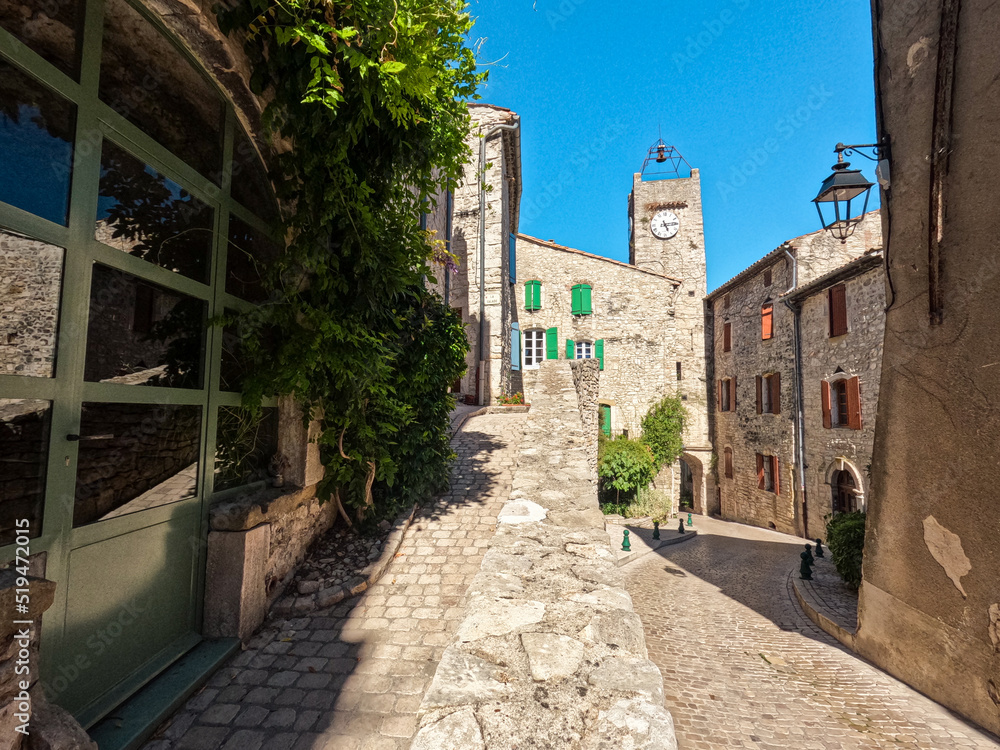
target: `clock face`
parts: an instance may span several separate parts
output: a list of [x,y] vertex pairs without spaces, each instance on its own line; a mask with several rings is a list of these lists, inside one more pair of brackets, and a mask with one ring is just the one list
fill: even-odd
[[669,239],[676,235],[679,229],[679,221],[676,215],[672,212],[668,210],[662,210],[655,214],[651,222],[651,231],[657,238],[664,239]]

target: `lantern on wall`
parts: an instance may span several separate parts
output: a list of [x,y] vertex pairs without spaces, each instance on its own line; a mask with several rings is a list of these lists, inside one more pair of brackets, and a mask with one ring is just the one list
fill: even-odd
[[[866,213],[871,190],[874,185],[857,169],[850,169],[850,163],[844,160],[845,153],[850,154],[857,153],[874,161],[878,159],[881,147],[877,144],[846,146],[842,143],[838,143],[835,149],[838,157],[837,163],[832,168],[832,173],[823,182],[817,196],[813,200],[818,212],[822,227],[843,243],[852,235]],[[875,159],[855,150],[862,148],[871,148],[876,155]],[[888,167],[879,161],[879,172]],[[883,186],[887,188],[887,181]]]

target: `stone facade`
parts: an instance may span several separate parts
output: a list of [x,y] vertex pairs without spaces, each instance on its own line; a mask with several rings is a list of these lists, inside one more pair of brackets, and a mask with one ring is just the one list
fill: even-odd
[[1000,230],[995,191],[1000,155],[996,126],[1000,103],[1000,44],[1000,5],[984,0],[884,0],[873,4],[875,39],[875,87],[880,141],[892,141],[887,159],[892,185],[882,194],[888,267],[886,331],[859,613],[857,651],[875,664],[994,733],[1000,733],[1000,505],[997,501],[997,458],[1000,453],[1000,304],[1000,259],[995,242]]
[[[796,474],[796,410],[795,313],[784,302],[784,296],[849,263],[872,248],[881,247],[881,230],[875,211],[863,221],[845,245],[821,231],[789,241],[707,296],[707,348],[709,352],[710,394],[714,404],[712,411],[712,442],[715,453],[718,512],[725,518],[795,534],[802,534],[801,485]],[[776,413],[757,413],[757,377],[777,375]],[[777,471],[770,485],[778,489],[760,489],[758,454]],[[763,311],[766,304],[771,304],[771,338],[762,339]],[[726,471],[727,450],[731,451],[732,477]],[[864,346],[853,338],[842,343],[847,347]],[[807,334],[813,338],[819,334],[813,329]],[[730,347],[726,351],[726,326]]]
[[0,233],[0,373],[36,377],[53,377],[54,371],[57,327],[64,252],[61,248],[4,231]]

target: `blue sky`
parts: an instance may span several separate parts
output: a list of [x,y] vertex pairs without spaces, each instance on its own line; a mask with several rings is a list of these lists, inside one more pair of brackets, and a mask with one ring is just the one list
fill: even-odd
[[[481,101],[511,108],[521,116],[523,184],[521,232],[627,262],[627,195],[649,147],[661,136],[701,172],[710,291],[784,241],[820,228],[812,200],[834,161],[835,143],[872,143],[875,137],[870,8],[867,0],[703,0],[686,3],[643,0],[609,3],[596,0],[538,0],[534,11],[531,0],[471,0],[475,40],[483,40],[477,55],[490,71]],[[857,156],[853,162],[872,180],[875,165]]]

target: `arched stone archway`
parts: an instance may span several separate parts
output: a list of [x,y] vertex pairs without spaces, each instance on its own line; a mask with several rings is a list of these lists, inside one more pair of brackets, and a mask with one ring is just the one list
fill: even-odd
[[705,467],[702,459],[693,453],[685,452],[680,459],[688,468],[690,472],[690,482],[693,508],[695,513],[706,514],[706,478]]
[[863,475],[853,463],[845,458],[838,458],[833,460],[826,470],[825,480],[830,493],[831,511],[837,511],[835,496],[838,491],[842,493],[853,490],[855,510],[866,511],[866,487]]

